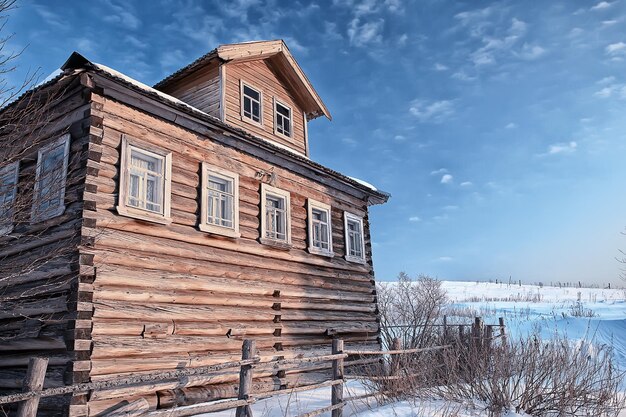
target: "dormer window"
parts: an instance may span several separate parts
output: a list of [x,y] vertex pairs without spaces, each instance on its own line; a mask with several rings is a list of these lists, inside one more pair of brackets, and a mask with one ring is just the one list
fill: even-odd
[[290,137],[292,133],[292,123],[291,108],[274,99],[275,123],[275,133]]
[[262,123],[262,92],[243,82],[241,84],[241,112],[242,118],[260,124]]

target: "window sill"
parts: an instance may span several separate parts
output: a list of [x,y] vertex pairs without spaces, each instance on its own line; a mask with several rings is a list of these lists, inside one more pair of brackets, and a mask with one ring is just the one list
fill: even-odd
[[262,120],[259,122],[254,121],[254,120],[244,116],[240,116],[241,120],[242,121],[249,124],[256,126],[260,128],[264,128],[264,126]]
[[287,251],[291,249],[292,247],[291,243],[286,242],[267,238],[259,238],[259,242],[264,245],[270,246],[274,248]]
[[52,219],[61,215],[65,212],[65,205],[62,205],[56,210],[52,212],[39,214],[35,213],[32,214],[31,217],[30,223],[33,224],[39,223]]
[[366,262],[364,258],[356,257],[347,255],[343,258],[349,262],[356,263],[360,264],[365,265]]
[[326,251],[313,247],[308,247],[307,250],[309,253],[326,257],[333,258],[335,254],[331,251]]
[[292,136],[288,136],[279,132],[275,129],[274,130],[274,135],[288,141],[293,141],[293,137]]
[[163,216],[156,213],[153,213],[138,209],[131,208],[122,206],[116,206],[117,213],[123,216],[155,223],[161,224],[168,225],[172,223],[172,218]]
[[223,236],[231,238],[239,238],[241,235],[237,230],[233,229],[225,228],[213,225],[204,224],[200,224],[199,227],[200,230],[209,234]]

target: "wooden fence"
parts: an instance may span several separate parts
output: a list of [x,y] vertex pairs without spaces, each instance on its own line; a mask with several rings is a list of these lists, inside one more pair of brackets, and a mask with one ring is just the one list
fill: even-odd
[[[392,360],[388,375],[344,375],[344,360],[351,357],[420,354],[429,351],[447,349],[453,345],[447,344],[422,348],[401,349],[402,343],[401,339],[395,339],[390,350],[345,350],[343,340],[333,339],[331,354],[290,359],[282,359],[264,362],[256,355],[255,340],[244,340],[242,347],[242,360],[215,365],[147,374],[122,378],[43,389],[43,385],[48,359],[39,357],[31,358],[21,393],[0,396],[0,411],[3,404],[19,403],[17,417],[36,417],[40,398],[69,394],[84,394],[95,391],[119,387],[135,387],[160,381],[175,380],[194,375],[204,375],[227,369],[239,369],[239,383],[238,398],[197,404],[166,409],[151,410],[147,400],[142,398],[121,406],[105,415],[107,417],[183,417],[232,409],[236,409],[236,417],[253,417],[251,405],[259,400],[278,395],[285,395],[327,387],[331,387],[331,402],[329,406],[302,414],[297,417],[313,417],[330,411],[333,417],[342,417],[344,408],[348,403],[381,394],[377,392],[344,398],[344,384],[347,379],[399,379],[405,377],[399,375]],[[255,370],[285,370],[294,365],[310,364],[318,362],[332,362],[332,375],[331,379],[315,384],[286,389],[252,393],[252,383]],[[479,317],[473,324],[455,324],[459,331],[457,340],[483,345],[491,344],[494,339],[506,337],[504,321],[501,317],[498,325],[484,325]],[[450,340],[450,333],[453,327],[444,320],[443,329],[443,340]],[[467,325],[472,330],[468,333],[463,330]],[[493,328],[499,329],[499,333],[494,335]]]

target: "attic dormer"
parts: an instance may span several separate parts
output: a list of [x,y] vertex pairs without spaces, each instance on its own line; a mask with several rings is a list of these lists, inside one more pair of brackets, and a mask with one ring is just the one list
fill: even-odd
[[158,83],[154,87],[198,109],[252,134],[301,154],[308,156],[307,122],[322,115],[331,120],[330,113],[282,40],[222,45]]

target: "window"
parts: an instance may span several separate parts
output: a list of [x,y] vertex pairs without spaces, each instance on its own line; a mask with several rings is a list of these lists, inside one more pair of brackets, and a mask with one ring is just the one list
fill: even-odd
[[170,211],[171,165],[171,154],[163,150],[136,144],[124,136],[122,140],[122,157],[120,169],[121,173],[119,198],[117,210],[120,214],[145,220],[167,224],[171,222]]
[[70,135],[66,134],[54,142],[46,146],[39,150],[36,172],[36,176],[34,188],[34,197],[31,218],[31,222],[43,221],[61,215],[65,209],[65,190],[69,155]]
[[344,217],[345,223],[346,254],[346,260],[353,262],[365,263],[364,243],[363,226],[363,221],[361,217],[346,212]]
[[246,84],[242,80],[241,85],[241,114],[242,118],[262,125],[262,95],[260,91]]
[[238,190],[239,178],[237,174],[213,167],[203,162],[202,179],[202,196],[200,229],[207,232],[233,237],[239,237],[239,228],[238,209],[239,205]]
[[322,255],[333,256],[332,242],[331,221],[331,206],[309,199],[308,202],[308,217],[309,239],[309,252]]
[[291,108],[279,102],[278,100],[274,99],[275,115],[275,133],[283,135],[291,138],[292,127],[291,116]]
[[261,242],[269,244],[277,244],[291,245],[290,220],[290,193],[262,183],[261,188],[262,219],[261,217]]
[[14,203],[15,201],[17,188],[19,168],[19,162],[14,162],[0,169],[0,236],[8,234],[13,230]]

